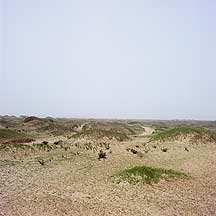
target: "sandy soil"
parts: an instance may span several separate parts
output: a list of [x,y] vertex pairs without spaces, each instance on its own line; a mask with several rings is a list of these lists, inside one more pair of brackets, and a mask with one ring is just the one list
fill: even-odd
[[[0,165],[0,215],[8,216],[19,215],[44,215],[48,216],[55,215],[71,215],[75,216],[98,215],[143,215],[167,216],[182,215],[216,215],[216,144],[190,145],[181,142],[165,143],[150,143],[144,145],[148,138],[138,137],[132,141],[112,144],[111,149],[112,151],[105,160],[97,160],[97,152],[73,148],[67,151],[59,149],[54,151],[46,152],[42,152],[36,155],[29,155],[22,158],[22,160],[1,160]],[[129,185],[127,182],[118,184],[114,183],[111,177],[123,169],[137,165],[146,165],[158,167],[170,168],[188,173],[192,176],[190,179],[171,181],[163,181],[152,186],[148,185]],[[127,151],[126,149],[132,146],[145,153],[142,158]],[[42,167],[38,162],[38,157],[42,158],[47,162]],[[167,147],[169,151],[165,152],[160,151],[162,147]],[[186,144],[189,151],[184,150]],[[152,148],[154,144],[157,148]]]

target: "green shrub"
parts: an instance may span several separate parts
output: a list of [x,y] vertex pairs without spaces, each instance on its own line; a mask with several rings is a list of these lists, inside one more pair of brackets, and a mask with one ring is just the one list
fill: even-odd
[[40,164],[40,165],[44,166],[45,165],[45,161],[43,159],[39,159],[38,161]]
[[98,154],[98,159],[105,159],[106,157],[106,152],[103,152],[103,150],[100,150]]
[[134,149],[130,149],[130,150],[133,154],[137,154],[138,152],[138,151]]
[[167,152],[168,150],[168,148],[162,148],[161,151],[163,152]]

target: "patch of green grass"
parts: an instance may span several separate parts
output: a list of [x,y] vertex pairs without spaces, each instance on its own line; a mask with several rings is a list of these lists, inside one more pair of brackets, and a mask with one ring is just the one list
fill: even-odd
[[118,131],[106,130],[85,130],[87,131],[79,132],[78,133],[73,135],[72,138],[88,138],[101,139],[106,138],[110,140],[114,139],[118,141],[122,141],[130,139],[129,138],[126,133],[116,132]]
[[157,183],[162,179],[166,179],[164,180],[179,178],[188,177],[188,175],[184,173],[170,169],[156,168],[144,166],[135,166],[137,167],[130,168],[123,171],[117,175],[117,182],[126,181],[132,184],[140,183],[144,183],[149,184]]
[[26,138],[29,137],[25,134],[11,129],[0,129],[0,139],[4,139],[19,138]]
[[151,136],[151,141],[164,140],[177,137],[181,135],[189,135],[191,134],[196,136],[196,138],[201,138],[205,136],[206,136],[210,139],[212,139],[216,140],[216,133],[215,131],[211,131],[204,128],[185,127],[184,127],[177,127],[172,129],[164,131],[163,131],[156,133]]

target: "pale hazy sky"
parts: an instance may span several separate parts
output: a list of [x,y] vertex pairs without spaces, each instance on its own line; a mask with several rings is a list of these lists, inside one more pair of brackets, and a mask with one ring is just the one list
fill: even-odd
[[176,119],[216,119],[216,0],[210,0],[54,0],[0,0],[1,4],[0,65],[0,114],[18,115],[22,114],[26,115],[113,118]]

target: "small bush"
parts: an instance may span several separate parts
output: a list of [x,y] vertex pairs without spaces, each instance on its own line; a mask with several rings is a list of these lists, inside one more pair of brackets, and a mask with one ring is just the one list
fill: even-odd
[[189,150],[186,146],[185,149],[184,147],[185,151],[189,152]]
[[167,152],[168,150],[168,148],[162,148],[161,151],[163,152]]
[[41,163],[39,164],[43,166],[44,164],[45,166],[45,161],[43,159],[39,159],[38,162]]
[[133,149],[130,150],[133,154],[137,154],[139,152],[137,150]]
[[61,140],[57,141],[54,142],[55,145],[59,145],[63,143],[63,141]]
[[105,159],[106,157],[106,152],[103,152],[103,150],[100,150],[98,154],[98,159]]

